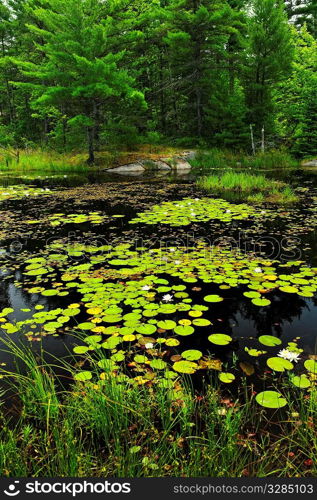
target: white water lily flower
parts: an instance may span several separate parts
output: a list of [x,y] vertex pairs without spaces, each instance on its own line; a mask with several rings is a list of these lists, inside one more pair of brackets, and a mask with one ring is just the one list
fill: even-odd
[[177,260],[173,262],[177,265],[181,264],[181,261],[179,260]]
[[152,349],[154,345],[152,344],[154,343],[147,343],[146,345],[145,343],[145,348],[148,349]]
[[172,248],[169,249],[170,252],[175,252],[176,249],[172,247]]
[[163,296],[162,300],[166,302],[168,302],[172,301],[173,297],[171,294],[167,294]]
[[254,271],[256,273],[262,273],[262,269],[260,268],[255,268]]
[[277,356],[289,361],[293,362],[298,362],[300,358],[298,353],[296,353],[287,349],[282,349],[277,355]]
[[227,209],[226,212],[227,213],[231,213],[231,210]]
[[146,290],[144,291],[150,290],[151,287],[147,285],[144,285],[142,288],[142,290]]

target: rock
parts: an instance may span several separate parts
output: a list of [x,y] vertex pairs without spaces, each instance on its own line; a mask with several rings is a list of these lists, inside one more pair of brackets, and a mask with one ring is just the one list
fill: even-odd
[[106,172],[117,173],[123,173],[128,174],[130,173],[135,175],[136,174],[140,174],[144,172],[145,168],[139,163],[130,163],[132,164],[128,164],[113,168],[107,169]]
[[187,160],[182,157],[173,157],[169,158],[162,158],[161,160],[166,163],[169,164],[172,169],[175,170],[179,171],[180,170],[190,170],[191,168],[191,166]]
[[166,162],[159,160],[143,159],[145,160],[139,160],[139,162],[145,169],[152,170],[171,170],[171,168]]
[[195,151],[185,151],[179,155],[183,158],[188,159],[186,160],[191,160],[195,158],[197,154],[197,152]]
[[302,166],[305,167],[317,167],[317,159],[313,160],[307,161],[302,162]]

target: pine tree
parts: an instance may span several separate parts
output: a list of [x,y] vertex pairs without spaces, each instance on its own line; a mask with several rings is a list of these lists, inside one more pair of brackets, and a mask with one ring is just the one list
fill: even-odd
[[[228,51],[226,50],[229,38],[236,35],[240,27],[240,18],[227,3],[216,0],[172,0],[169,7],[169,30],[165,39],[168,46],[172,85],[178,98],[178,108],[181,109],[183,129],[183,134],[209,140],[216,131],[210,127],[210,122],[207,118],[210,106],[215,107],[214,96],[220,95],[223,88],[223,81],[220,75],[228,70]],[[232,88],[233,90],[235,74],[231,66]],[[235,54],[235,48],[231,55]],[[227,85],[225,91],[229,91]],[[231,59],[234,65],[234,58]]]
[[247,100],[249,111],[249,119],[250,123],[254,124],[258,134],[264,125],[267,131],[272,132],[273,128],[273,108],[272,93],[276,84],[285,78],[290,70],[293,55],[293,51],[290,27],[289,27],[282,3],[276,0],[252,0],[252,6],[251,15],[249,23],[249,46],[247,52],[247,67],[246,78]]
[[307,100],[302,124],[301,125],[301,131],[295,149],[299,156],[311,156],[316,157],[317,147],[317,83],[315,88]]
[[40,53],[44,54],[44,58],[36,64],[32,61],[17,61],[29,82],[17,82],[16,85],[26,87],[33,92],[33,105],[35,109],[52,106],[62,106],[68,118],[68,124],[86,128],[88,149],[89,153],[88,162],[93,163],[95,159],[95,142],[100,120],[100,108],[111,102],[118,102],[123,97],[143,103],[143,95],[134,88],[134,81],[127,71],[118,66],[124,55],[123,51],[114,53],[109,50],[109,35],[114,31],[113,20],[110,16],[103,18],[101,13],[105,3],[100,0],[46,0],[42,8],[33,9],[33,15],[37,21],[37,25],[33,24],[28,26],[29,30],[38,38],[37,48]]
[[[284,139],[287,145],[295,152],[300,154],[302,149],[308,148],[303,146],[303,142],[307,142],[307,138],[303,141],[303,134],[309,133],[309,128],[303,126],[309,122],[312,132],[314,129],[314,120],[317,124],[317,119],[313,112],[314,106],[314,98],[316,98],[317,78],[317,41],[307,30],[306,25],[298,32],[294,27],[293,32],[293,36],[295,48],[294,60],[292,64],[292,69],[287,79],[279,84],[275,92],[274,98],[277,110],[276,120],[279,133]],[[315,154],[317,149],[312,140],[312,149],[315,148]]]

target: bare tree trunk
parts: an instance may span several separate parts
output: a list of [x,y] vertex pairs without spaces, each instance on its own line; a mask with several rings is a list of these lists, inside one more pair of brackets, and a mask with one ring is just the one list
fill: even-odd
[[255,146],[254,139],[253,126],[254,125],[250,124],[250,128],[251,142],[252,150],[252,154],[255,155]]

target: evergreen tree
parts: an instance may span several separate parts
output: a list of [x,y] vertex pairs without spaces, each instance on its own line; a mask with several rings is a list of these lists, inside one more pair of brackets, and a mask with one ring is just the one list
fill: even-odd
[[[191,0],[172,0],[169,7],[169,30],[165,39],[169,49],[169,56],[172,76],[171,80],[178,97],[178,107],[183,125],[183,134],[210,140],[216,131],[216,127],[210,127],[210,122],[207,118],[210,113],[210,107],[214,108],[218,106],[215,102],[215,95],[220,96],[222,88],[227,93],[230,87],[223,88],[223,81],[220,75],[228,69],[228,57],[227,44],[232,35],[236,36],[240,26],[240,16],[231,9],[227,2],[220,2],[216,0],[201,1]],[[231,66],[231,76],[232,80],[231,91],[233,91],[235,74]],[[230,55],[235,54],[235,48]]]
[[293,52],[291,35],[283,5],[280,1],[274,0],[253,0],[251,6],[251,13],[249,23],[249,45],[247,51],[246,81],[247,101],[249,112],[249,122],[255,125],[255,128],[259,133],[263,126],[269,132],[273,132],[273,108],[272,93],[276,84],[280,81],[284,79],[290,70]]
[[278,130],[280,134],[285,140],[287,145],[299,154],[301,147],[298,146],[301,141],[304,123],[311,120],[317,120],[310,109],[315,95],[317,84],[317,42],[312,35],[310,35],[305,27],[298,32],[294,29],[293,34],[295,49],[295,56],[292,65],[292,70],[287,79],[281,83],[276,89],[274,98],[276,103],[277,113],[276,117]]
[[143,97],[141,93],[134,89],[134,79],[128,75],[127,71],[118,66],[124,55],[123,51],[115,53],[109,51],[109,36],[113,31],[113,19],[109,16],[104,19],[101,15],[103,4],[102,0],[47,0],[42,8],[37,8],[32,12],[40,25],[29,25],[29,29],[38,39],[37,49],[45,56],[39,65],[31,61],[19,61],[18,63],[23,69],[23,74],[28,78],[29,82],[17,82],[16,85],[26,87],[33,92],[33,106],[38,109],[53,106],[62,106],[68,118],[68,124],[86,128],[89,156],[88,163],[93,163],[95,158],[94,154],[96,137],[100,121],[100,108],[112,100],[117,102],[122,97],[143,102]]

